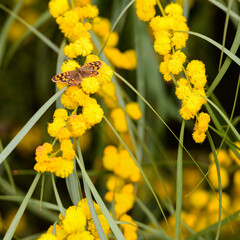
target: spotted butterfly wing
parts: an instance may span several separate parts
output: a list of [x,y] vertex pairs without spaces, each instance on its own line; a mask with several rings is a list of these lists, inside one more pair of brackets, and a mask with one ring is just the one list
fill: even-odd
[[101,68],[102,64],[102,62],[100,61],[92,61],[94,62],[90,62],[85,64],[80,68],[78,70],[80,73],[83,79],[84,78],[91,77],[95,76],[99,74],[98,70]]
[[80,74],[77,70],[70,70],[72,71],[68,71],[55,75],[52,79],[52,81],[55,82],[67,83],[69,85],[77,85],[81,83],[82,79],[82,78]]

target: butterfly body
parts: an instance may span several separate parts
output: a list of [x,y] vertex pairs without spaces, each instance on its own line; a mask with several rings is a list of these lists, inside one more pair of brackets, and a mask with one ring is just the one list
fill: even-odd
[[68,71],[55,75],[52,79],[53,82],[57,82],[66,83],[69,85],[79,85],[82,81],[83,78],[91,77],[95,76],[99,74],[98,70],[101,68],[102,64],[102,62],[100,61],[95,61],[87,63],[86,64],[79,68],[77,68],[74,70]]

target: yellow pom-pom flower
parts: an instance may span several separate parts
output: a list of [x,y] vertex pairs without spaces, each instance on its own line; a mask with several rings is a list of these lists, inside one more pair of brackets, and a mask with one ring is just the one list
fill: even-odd
[[135,7],[136,5],[136,12],[139,19],[143,21],[149,21],[154,17],[156,12],[155,9],[156,0],[136,0]]
[[133,102],[126,104],[126,111],[131,118],[135,120],[137,120],[141,118],[142,114],[138,103],[136,102]]
[[95,101],[92,102],[87,104],[83,107],[83,112],[82,110],[83,117],[88,126],[89,127],[90,127],[96,124],[101,122],[103,117],[104,113],[102,109],[99,104]]
[[50,0],[48,5],[49,7],[50,14],[55,18],[69,10],[70,6],[69,5],[68,0]]
[[69,129],[71,133],[72,136],[75,137],[79,137],[84,134],[87,129],[87,127],[86,123],[82,114],[77,115],[75,114],[71,116],[68,122]]
[[128,127],[125,114],[122,108],[114,108],[116,109],[112,110],[111,115],[112,120],[113,118],[113,125],[115,129],[119,132],[124,133],[122,132],[126,132],[128,131]]
[[116,165],[119,161],[120,160],[118,154],[117,148],[115,146],[111,145],[107,146],[104,150],[103,161],[103,165],[106,169],[110,170],[114,170],[114,169]]
[[76,206],[70,206],[66,211],[65,216],[62,222],[64,230],[69,233],[79,232],[83,232],[85,230],[86,222],[86,218],[81,208]]
[[37,240],[57,240],[57,237],[51,233],[45,233],[41,235]]

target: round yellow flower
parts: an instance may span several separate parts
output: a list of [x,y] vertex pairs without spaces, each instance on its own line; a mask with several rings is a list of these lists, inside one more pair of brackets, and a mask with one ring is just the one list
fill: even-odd
[[96,124],[101,122],[103,117],[104,113],[102,109],[98,103],[94,101],[92,103],[86,104],[83,108],[83,112],[82,110],[83,117],[86,122],[90,127]]
[[71,116],[68,122],[69,129],[73,137],[78,137],[84,134],[87,129],[87,127],[86,123],[84,119],[84,116],[81,114],[77,115],[75,114]]
[[126,104],[126,111],[131,118],[135,120],[137,120],[141,118],[142,114],[138,103],[136,102],[133,102]]
[[46,234],[42,234],[37,240],[57,240],[57,237],[51,233],[44,233]]
[[[214,164],[211,168],[210,172],[209,173],[209,179],[211,183],[215,189],[218,189],[219,184],[218,183],[217,170],[215,165]],[[221,183],[222,190],[223,189],[225,189],[229,184],[229,175],[226,169],[222,167],[220,167]]]
[[67,177],[71,174],[72,174],[74,167],[74,162],[72,161],[66,160],[65,158],[59,157],[55,157],[57,158],[53,158],[54,163],[53,167],[54,166],[53,172],[55,172],[55,175],[62,178],[66,178]]
[[86,222],[86,218],[81,208],[76,206],[71,206],[66,210],[65,217],[62,222],[64,230],[69,233],[79,232],[83,232],[85,230]]
[[119,132],[126,132],[128,131],[128,127],[126,119],[125,114],[122,108],[114,108],[116,109],[112,110],[111,115],[112,120],[113,118],[113,125],[115,129]]
[[119,160],[118,152],[116,147],[112,145],[107,146],[104,150],[103,163],[103,165],[104,167],[109,170],[113,170],[116,165],[120,159]]
[[81,83],[82,88],[85,93],[90,94],[91,92],[91,94],[95,93],[99,90],[100,86],[100,82],[99,82],[97,77],[87,77],[89,78],[84,78]]
[[50,14],[55,18],[69,10],[70,6],[69,5],[68,0],[51,0],[48,5],[49,7]]

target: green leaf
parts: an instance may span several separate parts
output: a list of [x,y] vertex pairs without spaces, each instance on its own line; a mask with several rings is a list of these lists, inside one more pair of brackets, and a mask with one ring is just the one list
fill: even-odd
[[34,125],[39,119],[47,110],[60,95],[64,92],[67,87],[65,87],[58,92],[56,93],[42,106],[31,118],[20,131],[5,148],[0,155],[0,165],[4,160],[4,159],[8,157],[8,156],[18,144],[22,139]]
[[3,240],[11,240],[15,231],[22,216],[26,208],[33,193],[36,187],[38,182],[41,175],[42,174],[38,173],[32,183],[26,195],[17,212],[10,226],[7,231],[7,232],[4,237]]

